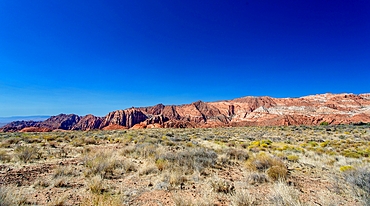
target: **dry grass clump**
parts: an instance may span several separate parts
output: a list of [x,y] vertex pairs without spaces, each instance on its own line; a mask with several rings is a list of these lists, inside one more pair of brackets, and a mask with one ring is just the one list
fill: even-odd
[[23,205],[24,205],[27,203],[27,199],[23,193],[22,195],[22,191],[20,191],[16,186],[12,186],[8,185],[10,186],[0,186],[0,205],[3,206]]
[[257,203],[256,199],[248,190],[242,189],[243,190],[238,190],[233,193],[231,197],[231,202],[233,206],[250,206],[257,205]]
[[221,178],[217,177],[213,177],[210,181],[211,186],[213,191],[220,193],[230,194],[234,192],[235,188],[233,184],[231,184],[231,182]]
[[283,182],[279,182],[275,183],[272,190],[271,203],[277,206],[299,206],[303,205],[299,199],[299,196],[298,191],[297,191],[293,188],[288,186]]
[[10,162],[11,158],[10,154],[9,156],[7,152],[8,151],[2,150],[0,150],[0,161],[3,162]]
[[56,177],[52,184],[54,188],[55,187],[69,187],[70,185],[69,186],[70,180],[70,178],[64,177],[58,177],[57,179]]
[[187,197],[180,195],[173,195],[173,199],[175,206],[212,206],[217,204],[214,204],[211,196],[205,196],[201,198],[196,198]]
[[267,174],[271,179],[275,181],[280,180],[285,180],[287,176],[288,172],[287,168],[285,167],[279,166],[273,165],[275,166],[272,166],[268,169],[266,171]]
[[97,175],[88,180],[87,185],[90,191],[94,194],[101,194],[107,191],[107,187],[105,183],[103,178],[99,175]]
[[260,153],[255,156],[255,157],[249,159],[251,160],[247,162],[248,169],[249,168],[253,170],[264,171],[265,171],[271,167],[274,166],[286,167],[286,166],[283,161],[279,158],[275,157],[265,153]]
[[61,166],[57,167],[54,171],[53,178],[56,178],[66,176],[76,176],[77,174],[77,172],[75,168],[74,168],[70,165],[66,166]]
[[135,163],[128,159],[126,159],[122,161],[121,164],[121,168],[122,168],[124,172],[128,173],[129,172],[133,172],[137,171],[137,167]]
[[252,185],[260,184],[263,183],[268,182],[268,179],[265,173],[256,172],[258,173],[253,173],[248,176],[248,183]]
[[123,204],[123,197],[119,195],[101,194],[89,194],[85,196],[84,197],[81,202],[80,206],[122,206],[126,204]]
[[40,156],[39,150],[38,148],[29,146],[19,146],[15,149],[15,153],[18,159],[23,162],[26,163],[34,159],[38,158],[39,154]]
[[191,174],[195,171],[203,171],[205,168],[214,166],[217,161],[217,153],[212,150],[203,148],[186,148],[185,150],[158,154],[155,161],[158,162],[163,162],[163,164],[166,164],[166,168],[173,169],[180,168],[187,174]]
[[264,171],[270,178],[274,181],[281,179],[286,179],[288,172],[287,167],[281,159],[271,155],[264,153],[259,153],[254,157],[250,159],[251,160],[247,162],[247,167],[253,170],[256,170],[262,172]]
[[370,205],[370,167],[368,166],[363,166],[359,167],[346,170],[342,173],[345,179],[351,186],[353,192],[356,197],[360,198],[365,205]]
[[85,171],[85,175],[87,176],[100,175],[105,178],[108,174],[113,175],[114,170],[119,167],[121,166],[120,161],[116,160],[111,151],[101,151],[99,152],[91,152],[84,156],[83,159],[83,163],[87,170]]
[[248,159],[249,157],[249,155],[246,150],[237,149],[233,148],[231,148],[227,150],[226,153],[229,159],[236,160],[244,161]]

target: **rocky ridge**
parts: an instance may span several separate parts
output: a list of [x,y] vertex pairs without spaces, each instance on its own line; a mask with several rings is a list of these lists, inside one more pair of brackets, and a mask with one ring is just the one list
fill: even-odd
[[80,116],[73,114],[61,114],[40,122],[30,121],[18,121],[10,123],[2,127],[1,131],[7,132],[22,131],[50,131],[59,129],[64,130],[81,130],[104,129],[108,130],[112,129],[141,128],[163,128],[212,127],[242,126],[293,125],[317,125],[323,122],[331,124],[346,124],[362,122],[366,123],[370,123],[370,93],[357,95],[353,94],[331,94],[312,95],[298,98],[244,97],[231,100],[212,102],[206,102],[198,101],[190,104],[178,105],[166,105],[160,104],[149,107],[131,108],[123,110],[119,110],[111,112],[104,117],[97,117],[92,115]]

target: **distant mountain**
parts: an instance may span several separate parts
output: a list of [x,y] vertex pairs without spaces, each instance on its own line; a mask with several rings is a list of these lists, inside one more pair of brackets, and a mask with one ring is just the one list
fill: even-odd
[[49,118],[51,116],[13,116],[11,117],[0,117],[0,127],[1,127],[11,122],[16,121],[43,121]]
[[357,95],[353,94],[326,94],[314,95],[296,98],[249,97],[250,96],[229,100],[213,102],[206,102],[198,101],[190,104],[176,105],[166,105],[160,104],[149,107],[130,108],[111,112],[104,117],[97,117],[92,115],[80,116],[73,114],[62,114],[53,116],[42,122],[30,121],[15,121],[4,126],[1,131],[50,131],[58,129],[67,130],[118,129],[159,128],[178,128],[199,127],[203,128],[214,127],[245,126],[298,125],[318,125],[322,123],[331,124],[370,123],[370,93]]

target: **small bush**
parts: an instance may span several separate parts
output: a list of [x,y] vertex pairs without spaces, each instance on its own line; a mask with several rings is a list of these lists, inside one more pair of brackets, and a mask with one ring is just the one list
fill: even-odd
[[168,161],[163,159],[158,159],[155,161],[156,167],[157,165],[158,170],[163,171],[168,165]]
[[158,169],[156,165],[154,164],[147,164],[143,165],[141,169],[139,171],[139,175],[146,175],[158,173]]
[[328,122],[324,121],[319,124],[322,126],[328,126],[330,124]]
[[0,150],[0,161],[5,162],[10,162],[11,158],[11,156],[7,154],[8,153],[4,150]]
[[88,169],[85,174],[86,175],[88,176],[93,175],[101,175],[104,179],[109,174],[113,175],[114,170],[119,167],[121,166],[120,162],[118,161],[113,157],[111,152],[98,152],[96,153],[91,153],[84,156],[83,161],[84,164]]
[[100,175],[96,175],[89,180],[87,185],[88,185],[89,190],[94,194],[101,194],[106,191],[106,189],[105,184],[103,179]]
[[266,174],[262,173],[253,173],[248,176],[248,183],[253,185],[268,182],[268,180]]
[[15,150],[16,155],[19,159],[21,161],[25,163],[29,162],[31,160],[36,158],[36,153],[37,155],[38,149],[36,147],[24,146],[18,146]]
[[352,169],[347,170],[343,172],[344,177],[346,181],[352,185],[352,189],[355,195],[361,199],[365,205],[370,205],[370,166],[365,166],[367,167],[360,167]]
[[355,168],[353,166],[349,165],[344,165],[346,166],[341,166],[339,170],[342,172],[345,172],[349,170],[353,170]]
[[277,166],[273,166],[269,168],[266,172],[269,177],[273,180],[276,181],[282,179],[280,180],[285,180],[287,176],[288,172],[289,171],[285,168],[287,167]]
[[272,192],[271,202],[273,205],[280,206],[301,206],[302,204],[299,199],[299,196],[297,191],[293,188],[288,186],[283,182],[276,182],[274,186]]
[[98,206],[116,206],[125,205],[121,202],[123,202],[123,197],[119,195],[117,196],[110,195],[106,194],[88,194],[90,195],[85,195],[82,200],[80,205],[83,206],[93,206],[91,205]]
[[27,199],[26,199],[24,195],[21,194],[21,191],[17,190],[18,189],[14,186],[0,186],[0,205],[3,206],[23,205],[25,204]]
[[230,194],[231,193],[235,190],[234,186],[228,181],[224,179],[216,177],[210,180],[211,186],[213,190],[214,191],[220,193]]
[[244,161],[248,159],[249,157],[248,153],[244,150],[234,149],[233,148],[228,150],[227,151],[226,153],[229,158],[233,160],[237,160]]
[[257,205],[256,203],[255,197],[254,197],[246,190],[237,190],[231,197],[231,201],[233,206],[248,206]]
[[294,162],[298,162],[299,158],[297,155],[288,155],[287,158],[288,161]]
[[76,175],[76,170],[71,166],[59,166],[61,167],[57,167],[54,171],[53,178],[56,178],[66,176],[72,176]]
[[130,160],[127,159],[123,161],[121,166],[124,171],[127,172],[137,171],[136,165]]
[[270,155],[263,153],[259,153],[261,154],[256,155],[256,157],[250,159],[247,163],[247,167],[248,167],[253,170],[264,171],[265,171],[271,167],[274,166],[286,167],[284,163],[279,158],[270,156]]

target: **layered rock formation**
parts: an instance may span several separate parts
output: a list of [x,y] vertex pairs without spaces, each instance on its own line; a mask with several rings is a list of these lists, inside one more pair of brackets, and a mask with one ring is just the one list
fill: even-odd
[[166,105],[160,104],[150,107],[132,108],[114,111],[103,117],[96,117],[92,115],[87,115],[83,117],[72,114],[69,115],[63,114],[51,117],[43,122],[23,121],[13,122],[3,127],[1,131],[46,131],[58,129],[67,130],[115,129],[136,128],[158,128],[162,127],[169,128],[204,127],[237,126],[247,126],[286,125],[317,125],[324,121],[330,124],[345,124],[363,122],[367,123],[370,122],[370,94],[362,94],[358,95],[350,94],[321,94],[295,98],[248,97],[239,98],[231,100],[214,102],[206,102],[198,101],[190,104],[178,105]]

